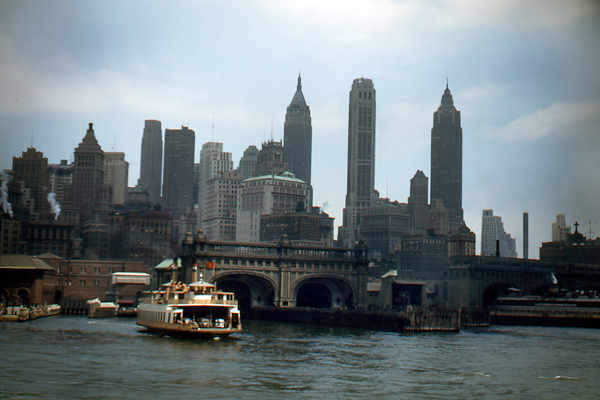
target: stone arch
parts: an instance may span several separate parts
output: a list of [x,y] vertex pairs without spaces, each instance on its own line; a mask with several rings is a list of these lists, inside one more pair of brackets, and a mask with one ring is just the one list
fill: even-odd
[[[356,291],[351,282],[334,275],[313,275],[305,277],[296,281],[292,291],[292,296],[294,300],[294,305],[300,307],[331,308],[353,308],[357,297]],[[314,300],[310,300],[309,296],[315,296]]]
[[212,277],[209,282],[216,284],[219,290],[234,292],[242,314],[250,315],[251,309],[260,306],[273,306],[278,299],[278,292],[276,283],[270,278],[262,274],[245,271],[227,271]]
[[508,289],[513,288],[520,288],[512,283],[508,282],[495,282],[487,285],[484,289],[482,295],[482,302],[483,306],[487,306],[494,303],[498,297],[507,297],[509,293]]
[[5,288],[1,287],[3,288],[0,288],[0,306],[7,306],[10,300],[10,295],[9,291]]
[[30,292],[28,288],[22,287],[23,288],[19,288],[16,292],[16,298],[20,305],[26,306],[29,305],[30,296]]

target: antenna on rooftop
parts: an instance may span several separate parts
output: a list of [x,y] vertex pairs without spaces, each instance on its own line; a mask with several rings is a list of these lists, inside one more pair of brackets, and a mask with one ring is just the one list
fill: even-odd
[[274,141],[273,132],[273,118],[272,116],[271,125],[271,141]]
[[31,140],[31,146],[33,149],[33,140],[34,134],[34,130],[32,127]]

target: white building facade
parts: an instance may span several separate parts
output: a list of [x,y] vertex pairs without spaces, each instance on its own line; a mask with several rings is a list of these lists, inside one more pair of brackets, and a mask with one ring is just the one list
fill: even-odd
[[500,257],[516,258],[517,256],[515,239],[508,233],[506,233],[500,216],[493,216],[493,210],[483,210],[482,220],[481,243],[481,256],[496,256],[496,241],[499,240]]
[[260,216],[265,214],[294,212],[299,201],[308,204],[310,193],[308,186],[305,182],[297,178],[290,171],[276,175],[267,175],[249,178],[243,181],[238,192],[237,205],[236,232],[236,242],[260,242]]

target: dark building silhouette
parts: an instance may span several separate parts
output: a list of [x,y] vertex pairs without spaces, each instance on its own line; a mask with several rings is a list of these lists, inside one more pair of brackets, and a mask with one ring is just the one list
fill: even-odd
[[540,260],[548,262],[574,263],[583,264],[600,264],[600,236],[594,240],[588,239],[578,231],[578,224],[576,221],[574,234],[566,233],[565,237],[565,241],[560,241],[544,242],[540,248],[539,252]]
[[433,127],[431,133],[431,202],[435,199],[442,200],[449,213],[450,228],[453,233],[460,227],[463,221],[462,196],[462,131],[460,119],[460,112],[455,108],[448,85],[443,94],[440,107],[434,114]]
[[43,153],[38,151],[34,148],[29,148],[22,153],[22,157],[13,157],[13,164],[12,169],[14,182],[21,182],[24,189],[28,190],[28,196],[26,196],[27,207],[29,208],[32,220],[43,221],[50,219],[50,206],[46,196],[50,193],[50,175],[48,171],[48,162],[47,158],[43,156]]
[[410,181],[410,195],[408,199],[408,212],[410,216],[410,226],[411,234],[422,234],[426,232],[429,214],[428,197],[428,179],[422,171],[418,170]]
[[173,213],[175,218],[180,218],[181,215],[189,213],[193,207],[194,169],[195,132],[182,125],[182,128],[177,130],[165,129],[164,167],[163,188],[163,208]]
[[312,129],[310,111],[302,92],[301,79],[299,74],[298,79],[297,89],[293,98],[287,109],[286,117],[284,127],[284,145],[288,163],[289,161],[290,172],[294,173],[298,179],[301,179],[309,185],[311,184],[312,134]]
[[257,163],[253,175],[254,176],[277,175],[285,172],[289,172],[289,164],[287,161],[286,152],[281,142],[271,140],[262,144],[262,148],[257,155]]
[[298,202],[295,212],[266,214],[260,216],[260,240],[263,242],[277,242],[281,240],[284,235],[291,243],[298,244],[326,246],[331,246],[333,234],[333,218],[329,217],[328,214],[319,212],[320,208],[316,207],[309,211],[305,211],[303,202]]
[[389,199],[384,199],[384,203],[379,205],[372,206],[366,210],[361,219],[361,237],[368,249],[368,258],[380,261],[391,261],[395,248],[399,247],[402,237],[410,236],[410,217],[408,213],[408,207],[406,203],[390,202]]
[[152,204],[160,203],[161,199],[161,187],[163,156],[163,142],[162,137],[161,122],[157,120],[146,120],[143,135],[141,148],[140,177],[138,181],[138,186],[143,189],[147,189]]

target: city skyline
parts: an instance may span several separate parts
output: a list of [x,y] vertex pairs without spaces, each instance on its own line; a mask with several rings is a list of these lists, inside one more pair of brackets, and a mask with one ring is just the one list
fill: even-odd
[[[224,142],[224,150],[232,153],[236,166],[246,147],[271,139],[282,140],[285,112],[299,72],[303,79],[303,91],[310,104],[313,129],[312,181],[315,206],[326,205],[325,209],[341,226],[346,188],[348,87],[354,78],[372,78],[378,97],[375,189],[384,197],[406,203],[411,179],[419,169],[429,178],[431,116],[438,106],[447,79],[461,116],[463,131],[463,207],[466,224],[480,237],[482,209],[493,209],[516,240],[518,255],[522,256],[522,212],[529,212],[529,257],[537,259],[540,242],[551,240],[551,224],[557,214],[565,214],[569,225],[580,222],[580,231],[587,235],[589,218],[596,236],[600,235],[598,200],[600,193],[598,160],[599,80],[596,73],[600,60],[595,46],[599,39],[598,4],[593,2],[459,3],[354,2],[349,6],[337,2],[292,4],[266,1],[238,4],[234,11],[217,5],[178,3],[145,8],[134,4],[106,3],[102,5],[62,1],[51,4],[0,2],[0,140],[0,170],[11,168],[12,159],[32,145],[54,164],[71,157],[90,121],[103,151],[122,151],[130,165],[129,186],[134,186],[139,176],[141,134],[146,119],[161,120],[163,129],[178,129],[184,124],[196,132],[195,163],[204,142]],[[333,171],[340,179],[330,179]]]

